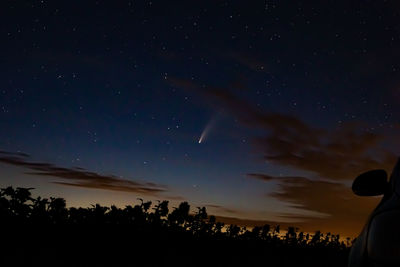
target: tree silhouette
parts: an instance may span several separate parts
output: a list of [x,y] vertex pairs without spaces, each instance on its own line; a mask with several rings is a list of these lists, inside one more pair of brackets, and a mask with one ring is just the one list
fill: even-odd
[[[0,189],[0,223],[4,229],[15,229],[19,224],[20,238],[10,235],[9,245],[16,240],[20,242],[17,247],[25,247],[21,244],[31,242],[28,237],[37,240],[48,240],[40,245],[30,246],[31,251],[27,254],[40,251],[42,245],[56,253],[55,247],[79,246],[81,242],[83,251],[91,247],[94,254],[106,248],[116,255],[118,250],[135,247],[146,257],[151,258],[149,248],[161,240],[172,242],[179,241],[177,252],[181,250],[188,254],[179,254],[179,258],[183,262],[186,256],[191,254],[190,246],[181,244],[190,244],[194,245],[200,240],[209,242],[218,240],[228,242],[222,246],[215,247],[214,243],[209,243],[208,250],[211,254],[219,250],[225,251],[230,255],[241,255],[248,261],[261,262],[269,254],[268,261],[272,264],[280,262],[284,265],[290,266],[306,263],[310,266],[345,266],[349,248],[352,243],[350,237],[341,242],[340,236],[330,233],[324,234],[317,230],[314,234],[300,232],[294,227],[288,227],[281,235],[281,229],[279,225],[272,227],[268,224],[250,228],[242,227],[233,224],[229,225],[217,221],[216,217],[208,214],[205,207],[198,207],[191,213],[189,202],[182,202],[170,212],[168,201],[158,201],[154,206],[151,201],[146,202],[142,199],[138,199],[140,203],[119,208],[115,206],[107,207],[96,204],[86,208],[66,207],[66,201],[61,198],[32,198],[31,193],[32,188],[16,188],[9,187]],[[173,246],[164,245],[156,249],[157,260],[167,260]],[[123,240],[129,240],[129,247],[117,246]],[[326,258],[331,259],[333,265],[326,265]],[[239,265],[240,261],[232,261],[231,266]],[[149,240],[153,240],[152,245],[145,245]],[[19,232],[9,230],[10,234]],[[46,244],[58,244],[50,247]],[[293,256],[287,258],[287,253]],[[232,252],[240,248],[237,253]],[[102,255],[107,255],[105,251]]]

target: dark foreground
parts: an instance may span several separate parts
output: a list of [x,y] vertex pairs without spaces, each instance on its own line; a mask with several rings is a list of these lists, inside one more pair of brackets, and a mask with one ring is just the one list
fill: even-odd
[[289,228],[285,235],[280,235],[279,227],[272,227],[266,225],[249,230],[232,225],[228,226],[216,221],[214,216],[208,216],[204,208],[199,208],[195,214],[189,214],[190,207],[185,201],[170,212],[166,200],[153,206],[147,202],[121,209],[114,207],[109,208],[96,205],[91,208],[67,208],[63,199],[55,198],[49,199],[31,198],[29,190],[8,188],[0,190],[1,247],[0,266],[346,266],[349,249],[347,245],[339,241],[339,237],[335,235],[316,233],[312,235],[297,232],[295,228]]

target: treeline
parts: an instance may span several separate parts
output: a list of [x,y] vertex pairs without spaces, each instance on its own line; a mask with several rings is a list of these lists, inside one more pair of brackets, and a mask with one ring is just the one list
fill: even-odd
[[[271,227],[270,225],[258,226],[249,229],[235,225],[227,225],[217,221],[215,216],[208,215],[205,207],[198,208],[194,213],[190,213],[190,206],[187,202],[183,202],[177,207],[170,209],[168,200],[154,204],[138,199],[138,204],[133,206],[129,205],[124,208],[119,208],[115,206],[107,207],[97,204],[87,208],[67,208],[65,199],[59,198],[50,198],[32,197],[31,188],[17,188],[7,187],[0,190],[0,223],[14,230],[14,235],[21,239],[42,239],[65,246],[74,242],[71,236],[92,247],[97,247],[99,242],[109,248],[109,252],[115,251],[115,247],[109,247],[111,243],[126,242],[128,237],[139,242],[130,245],[137,247],[140,242],[169,243],[170,247],[165,249],[174,256],[178,248],[189,253],[190,249],[180,246],[174,247],[173,243],[186,243],[196,247],[203,241],[209,244],[205,247],[199,248],[211,254],[210,248],[220,241],[228,245],[233,252],[240,247],[240,253],[247,253],[246,260],[249,255],[253,255],[244,264],[252,262],[256,265],[263,259],[262,254],[278,256],[282,259],[268,259],[278,266],[288,266],[284,264],[293,264],[291,256],[297,255],[298,264],[304,261],[308,266],[313,266],[313,259],[317,264],[323,264],[318,260],[324,260],[328,257],[333,260],[332,265],[326,261],[323,266],[344,266],[351,243],[349,238],[345,241],[340,239],[339,235],[325,234],[318,231],[313,234],[298,232],[298,228],[290,227],[282,232],[279,226]],[[234,261],[230,264],[234,265],[241,261]],[[97,234],[90,234],[93,228]],[[50,245],[43,240],[43,246]],[[282,257],[284,253],[289,253],[286,257]],[[256,255],[252,254],[256,251],[260,252]],[[223,252],[225,248],[218,248]],[[11,235],[11,241],[15,241]]]

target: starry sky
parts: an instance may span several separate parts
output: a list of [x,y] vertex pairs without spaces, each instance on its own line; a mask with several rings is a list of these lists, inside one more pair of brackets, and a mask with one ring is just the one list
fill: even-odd
[[148,200],[167,199],[173,205],[186,200],[194,207],[202,205],[222,220],[249,226],[266,222],[297,226],[308,231],[322,230],[355,236],[379,199],[355,197],[350,190],[351,181],[360,173],[375,168],[392,169],[400,149],[399,134],[400,66],[400,4],[395,1],[282,1],[275,0],[235,1],[210,0],[200,1],[15,1],[3,0],[0,4],[0,186],[35,187],[34,194],[65,197],[69,206],[87,206],[94,203],[125,205],[137,201],[138,196]]

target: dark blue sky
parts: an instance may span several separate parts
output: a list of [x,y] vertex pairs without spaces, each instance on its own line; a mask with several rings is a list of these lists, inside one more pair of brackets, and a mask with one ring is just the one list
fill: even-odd
[[[86,205],[97,201],[127,203],[141,194],[148,198],[184,199],[197,205],[209,205],[212,212],[222,216],[275,221],[300,220],[299,213],[313,223],[314,217],[307,217],[311,212],[336,216],[338,221],[353,220],[359,224],[368,212],[347,219],[342,216],[345,212],[312,205],[317,199],[308,199],[293,189],[299,181],[302,189],[322,191],[319,184],[328,181],[346,191],[352,178],[359,172],[374,167],[390,168],[400,147],[397,139],[400,92],[399,85],[400,5],[394,1],[268,1],[2,1],[0,5],[0,148],[3,152],[0,176],[2,187],[11,184],[37,187],[40,193],[64,195],[70,205]],[[44,180],[39,174],[27,174],[35,162],[68,169],[75,175],[75,166],[89,172],[131,181],[152,182],[167,188],[161,193],[128,192],[132,189],[117,191],[81,178],[66,185],[53,183],[72,179],[51,169]],[[211,123],[208,134],[202,144],[197,143],[203,131]],[[29,157],[20,157],[17,152],[28,153]],[[352,231],[339,226],[337,231]],[[303,210],[292,206],[303,205]]]

